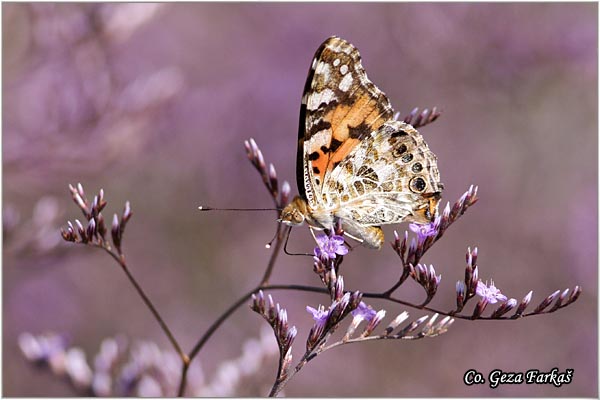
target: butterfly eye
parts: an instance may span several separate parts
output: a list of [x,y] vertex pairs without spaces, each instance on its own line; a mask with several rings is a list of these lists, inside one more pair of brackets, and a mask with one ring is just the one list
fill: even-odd
[[291,222],[295,225],[299,225],[303,223],[305,218],[304,217],[304,216],[300,211],[296,210],[290,216],[290,218]]
[[424,179],[420,177],[414,177],[416,178],[412,178],[409,184],[410,190],[416,193],[422,193],[426,188],[426,183]]

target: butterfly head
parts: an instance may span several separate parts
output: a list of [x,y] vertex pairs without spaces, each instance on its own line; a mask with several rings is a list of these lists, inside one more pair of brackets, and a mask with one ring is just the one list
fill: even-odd
[[297,196],[282,210],[279,221],[287,225],[301,225],[305,221],[308,210],[307,209],[307,204],[305,200],[299,196]]

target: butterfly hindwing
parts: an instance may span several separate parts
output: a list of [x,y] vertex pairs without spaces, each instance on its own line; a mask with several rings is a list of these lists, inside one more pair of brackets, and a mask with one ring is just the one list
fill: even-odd
[[430,198],[438,195],[443,188],[439,181],[439,172],[437,168],[437,158],[430,150],[420,134],[410,125],[397,121],[388,121],[367,140],[363,140],[326,178],[326,183],[323,189],[323,197],[326,201],[325,208],[334,209],[337,216],[347,220],[351,220],[363,226],[375,226],[401,222],[420,208],[428,207]]

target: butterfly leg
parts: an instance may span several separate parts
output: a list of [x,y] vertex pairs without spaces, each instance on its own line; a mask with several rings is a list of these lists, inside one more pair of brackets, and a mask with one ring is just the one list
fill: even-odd
[[312,257],[313,255],[314,254],[304,253],[292,253],[287,250],[287,247],[291,232],[292,228],[293,227],[289,227],[287,231],[286,236],[284,247],[284,250],[285,254],[292,256],[308,256]]
[[314,230],[312,226],[309,226],[309,229],[312,236],[315,241],[315,243],[318,243],[316,236],[314,232]]
[[344,228],[346,235],[358,241],[365,246],[371,248],[379,250],[382,246],[384,241],[384,234],[381,228],[377,226],[361,226],[353,224],[345,224]]
[[[361,244],[365,241],[364,240],[351,234],[347,232],[344,232],[345,235],[358,242]],[[346,240],[345,243],[349,248],[349,250],[353,250],[354,248],[354,247],[350,245]]]

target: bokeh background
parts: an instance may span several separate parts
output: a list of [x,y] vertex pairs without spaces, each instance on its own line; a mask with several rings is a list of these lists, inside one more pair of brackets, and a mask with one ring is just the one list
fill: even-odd
[[[235,299],[258,282],[270,254],[263,245],[274,235],[275,213],[199,213],[200,204],[224,207],[271,207],[271,200],[245,156],[243,141],[253,136],[280,176],[295,185],[295,148],[301,91],[312,56],[322,40],[335,33],[359,47],[368,74],[404,115],[414,107],[441,107],[443,117],[421,131],[438,158],[446,200],[453,202],[472,184],[479,185],[480,200],[425,257],[442,275],[442,286],[432,305],[447,310],[454,306],[454,283],[463,277],[466,246],[479,246],[480,278],[493,279],[506,295],[520,299],[532,289],[534,305],[555,290],[583,286],[580,301],[554,314],[513,321],[457,321],[445,336],[414,342],[378,342],[337,348],[313,360],[284,390],[287,396],[598,396],[597,285],[598,157],[597,5],[592,3],[470,4],[300,4],[3,4],[3,37],[3,387],[5,396],[66,396],[78,394],[66,382],[27,362],[16,345],[19,333],[62,332],[86,352],[90,363],[103,338],[118,335],[157,342],[162,349],[170,346],[116,264],[102,252],[61,242],[58,230],[67,220],[81,217],[69,196],[67,184],[81,182],[89,194],[105,188],[109,212],[120,212],[126,199],[131,201],[134,215],[126,231],[125,250],[132,269],[186,349],[190,349],[207,327]],[[238,357],[243,341],[258,336],[264,320],[243,306],[216,334],[196,361],[209,379],[223,360]],[[343,271],[347,288],[380,291],[399,275],[399,260],[388,246],[379,252],[359,248],[344,260]],[[558,389],[550,385],[465,386],[461,380],[466,370],[548,371],[554,367],[575,369],[573,382]],[[288,308],[289,320],[301,330],[294,353],[299,355],[312,320],[304,308],[327,300],[312,294],[275,292],[276,300]],[[272,282],[319,284],[307,258],[281,256]],[[273,358],[237,394],[265,396],[277,365]],[[307,228],[292,234],[291,251],[306,252],[313,248]],[[410,281],[401,288],[401,297],[418,301],[423,291]],[[396,305],[372,302],[375,308],[386,308],[390,318],[404,310]],[[424,313],[408,309],[414,319]]]

